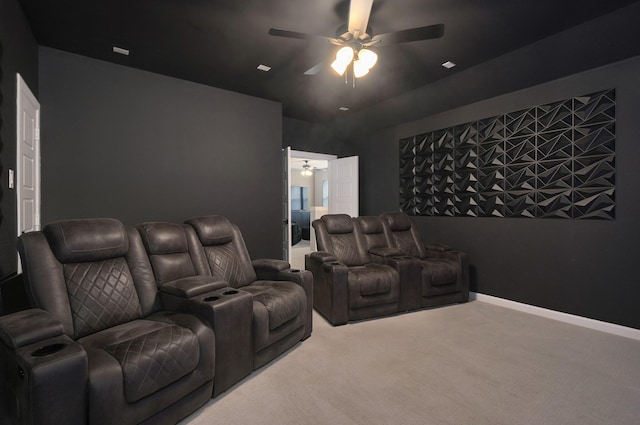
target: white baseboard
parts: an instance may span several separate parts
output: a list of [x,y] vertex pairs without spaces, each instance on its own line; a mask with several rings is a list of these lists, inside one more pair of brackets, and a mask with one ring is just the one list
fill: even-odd
[[476,300],[520,311],[527,313],[552,319],[612,334],[629,338],[636,340],[640,340],[640,330],[610,323],[556,311],[526,304],[501,298],[480,293],[470,292],[470,300]]

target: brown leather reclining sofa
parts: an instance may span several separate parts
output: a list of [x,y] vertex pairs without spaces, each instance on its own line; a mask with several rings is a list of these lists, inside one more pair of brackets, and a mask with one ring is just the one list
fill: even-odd
[[377,216],[362,216],[354,218],[344,214],[328,214],[312,222],[319,251],[305,255],[305,267],[314,275],[314,308],[333,325],[342,325],[349,321],[365,319],[428,307],[469,301],[469,268],[466,254],[444,246],[425,245],[409,216],[401,212],[391,212]]
[[214,397],[311,334],[312,276],[310,272],[292,270],[286,261],[266,259],[251,261],[239,229],[222,216],[206,216],[188,220],[186,224],[164,223],[145,223],[135,227],[126,227],[114,219],[68,220],[49,224],[41,231],[23,234],[18,241],[27,293],[32,309],[0,317],[0,416],[2,424],[174,424]]

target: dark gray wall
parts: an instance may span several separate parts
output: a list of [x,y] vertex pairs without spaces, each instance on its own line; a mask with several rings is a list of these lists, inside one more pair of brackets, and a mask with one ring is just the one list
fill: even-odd
[[309,152],[330,154],[340,156],[345,156],[349,153],[345,150],[349,147],[344,142],[344,138],[340,135],[335,133],[334,128],[331,124],[323,123],[316,123],[285,117],[283,117],[283,133],[282,148],[289,146],[294,150]]
[[[636,303],[640,296],[640,279],[636,270],[638,258],[637,242],[640,238],[640,199],[637,194],[640,177],[640,121],[637,116],[640,109],[640,56],[541,85],[475,103],[390,128],[358,141],[363,164],[377,164],[361,170],[365,184],[361,201],[363,213],[374,214],[399,208],[399,172],[398,139],[413,135],[558,100],[615,87],[617,96],[616,149],[616,221],[545,219],[520,219],[416,217],[416,221],[426,240],[447,243],[469,253],[475,276],[472,290],[486,294],[640,329],[640,315]],[[490,63],[484,70],[490,72]]]
[[117,218],[129,225],[147,221],[182,221],[195,215],[222,214],[240,226],[252,257],[280,258],[281,254],[281,166],[282,115],[280,104],[42,47],[40,51],[40,88],[42,113],[42,214],[44,223],[62,219],[105,216]]
[[3,50],[0,60],[0,71],[2,75],[0,85],[0,135],[2,144],[0,146],[0,280],[5,277],[16,272],[17,268],[16,238],[17,232],[16,209],[16,193],[14,189],[8,189],[8,168],[16,169],[16,73],[20,73],[34,94],[38,97],[38,47],[17,0],[0,0],[0,40]]

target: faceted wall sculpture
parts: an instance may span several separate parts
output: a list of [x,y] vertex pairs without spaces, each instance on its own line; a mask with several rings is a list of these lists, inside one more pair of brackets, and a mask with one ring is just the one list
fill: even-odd
[[440,216],[559,218],[592,219],[615,219],[615,90],[608,90],[480,120],[407,138],[400,139],[400,208],[411,215]]

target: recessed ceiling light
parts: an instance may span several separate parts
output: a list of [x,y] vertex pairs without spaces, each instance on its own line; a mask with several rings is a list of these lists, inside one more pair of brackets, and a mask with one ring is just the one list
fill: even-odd
[[338,108],[339,110],[345,112],[343,111],[348,111],[350,108],[343,106],[342,106]]
[[257,69],[262,71],[267,72],[271,69],[271,67],[261,64],[257,66]]
[[456,64],[450,61],[448,61],[444,63],[443,62],[442,66],[448,69],[450,69],[456,66]]
[[124,55],[128,56],[129,54],[129,50],[122,48],[114,46],[113,48],[113,52]]

